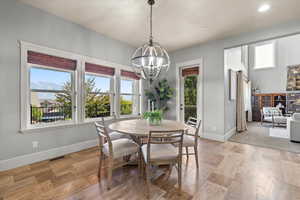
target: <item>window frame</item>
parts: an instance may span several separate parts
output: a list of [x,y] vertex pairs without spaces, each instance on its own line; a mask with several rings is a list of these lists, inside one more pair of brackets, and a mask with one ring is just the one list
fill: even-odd
[[[115,74],[112,76],[95,73],[98,76],[107,76],[111,78],[111,91],[112,93],[111,114],[115,114],[117,118],[125,119],[126,118],[138,117],[144,107],[141,103],[142,99],[143,90],[141,90],[143,82],[142,80],[134,80],[138,96],[138,101],[136,107],[137,113],[130,115],[124,115],[120,116],[119,108],[120,106],[119,102],[120,94],[119,95],[120,87],[120,80],[128,77],[121,76],[121,70],[132,71],[132,67],[102,60],[61,50],[59,50],[19,40],[19,45],[21,53],[20,66],[20,100],[19,98],[20,106],[19,105],[20,113],[20,126],[19,133],[32,133],[37,131],[41,132],[49,128],[74,127],[82,124],[91,123],[95,121],[99,121],[100,118],[85,119],[85,90],[84,86],[85,80],[85,63],[92,63],[110,67],[115,69]],[[30,123],[30,94],[31,90],[30,85],[30,71],[31,67],[35,67],[49,69],[53,69],[57,71],[64,71],[64,69],[60,69],[53,67],[32,64],[27,62],[28,51],[33,51],[54,56],[76,60],[76,70],[65,70],[72,73],[71,77],[73,85],[72,114],[72,120],[68,121],[60,121],[60,123],[54,123],[44,124],[41,126],[32,126]],[[106,117],[105,120],[110,120],[114,117]],[[87,72],[89,74],[93,74],[93,73]]]
[[[254,70],[258,70],[269,69],[276,68],[276,50],[277,45],[276,41],[272,40],[273,41],[268,41],[257,43],[253,45],[253,68]],[[274,66],[258,67],[256,64],[256,48],[260,46],[270,45],[271,43],[273,46],[273,60]]]
[[78,90],[77,75],[77,70],[71,71],[73,70],[65,70],[71,73],[71,77],[73,94],[72,101],[72,120],[68,121],[63,121],[46,124],[34,125],[30,124],[30,104],[31,100],[30,75],[30,71],[32,67],[42,68],[47,69],[59,71],[64,71],[64,69],[59,69],[54,67],[29,63],[27,61],[28,51],[33,51],[54,56],[62,57],[64,58],[76,60],[76,69],[80,68],[80,64],[81,64],[79,55],[59,50],[49,48],[22,41],[19,41],[21,51],[20,78],[20,110],[21,114],[20,121],[20,132],[23,132],[27,130],[31,130],[49,128],[54,127],[74,125],[76,124],[78,120],[77,116],[78,116],[77,112],[78,110],[76,106],[77,104],[77,95]]
[[[96,94],[109,94],[110,96],[110,113],[111,115],[107,117],[104,117],[105,120],[109,120],[113,118],[113,114],[115,114],[115,102],[114,104],[115,98],[115,91],[114,86],[115,82],[114,80],[114,76],[89,72],[84,72],[83,83],[84,83],[85,83],[85,75],[92,75],[92,76],[108,78],[110,79],[110,88],[109,92],[101,92]],[[83,101],[84,105],[82,105],[83,109],[83,121],[86,122],[93,122],[98,121],[102,119],[102,117],[94,118],[86,118],[85,109],[85,98],[87,94],[86,94],[84,86],[85,86],[85,84],[83,84],[83,89],[82,94],[83,92],[83,98],[82,103]]]
[[[119,103],[120,107],[118,108],[119,118],[126,118],[133,117],[137,117],[141,115],[141,88],[141,80],[138,80],[124,76],[120,76],[119,89],[120,87],[119,96]],[[132,114],[126,115],[121,115],[121,96],[124,95],[131,95],[133,98]],[[133,81],[133,89],[132,93],[121,93],[121,82],[122,80]]]
[[27,111],[28,113],[27,119],[31,118],[30,113],[31,115],[30,109],[31,97],[31,93],[34,92],[54,93],[57,93],[65,91],[63,90],[59,90],[39,89],[31,89],[31,76],[30,71],[32,68],[36,68],[49,70],[61,72],[67,72],[71,74],[72,92],[72,103],[71,107],[72,113],[72,120],[66,121],[60,121],[42,124],[38,124],[32,125],[28,119],[27,124],[28,128],[41,128],[51,126],[69,124],[74,124],[76,120],[77,115],[76,114],[76,101],[75,82],[75,77],[74,77],[76,72],[71,70],[61,69],[60,69],[53,67],[43,65],[39,65],[28,63],[27,63],[29,71],[29,86],[28,90],[29,94],[29,99],[28,101],[29,105],[27,105],[29,110]]

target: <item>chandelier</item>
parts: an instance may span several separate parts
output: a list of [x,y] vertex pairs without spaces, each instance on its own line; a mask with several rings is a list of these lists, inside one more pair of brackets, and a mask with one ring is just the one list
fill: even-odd
[[150,35],[149,42],[137,48],[132,56],[131,61],[134,71],[137,76],[142,78],[146,80],[150,80],[150,83],[157,78],[158,78],[162,71],[166,72],[169,68],[170,64],[170,59],[168,54],[166,50],[159,44],[153,41],[152,30],[152,8],[155,3],[155,0],[148,0],[148,4],[150,5]]

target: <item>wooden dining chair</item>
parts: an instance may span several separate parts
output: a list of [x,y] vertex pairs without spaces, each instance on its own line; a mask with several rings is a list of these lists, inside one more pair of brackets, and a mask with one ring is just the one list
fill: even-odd
[[[179,191],[181,191],[181,177],[182,155],[182,146],[184,130],[176,130],[172,131],[150,131],[148,135],[148,139],[147,143],[141,147],[143,164],[144,170],[146,174],[147,190],[147,197],[149,197],[150,179],[150,170],[151,166],[168,165],[172,166],[177,165],[178,175],[178,179]],[[178,144],[179,148],[175,148],[174,144]]]
[[96,130],[99,138],[99,146],[100,152],[99,163],[98,176],[100,181],[101,179],[101,172],[103,161],[106,157],[108,159],[108,163],[107,170],[108,178],[107,189],[109,190],[111,187],[112,183],[112,179],[113,163],[114,159],[120,158],[134,154],[136,154],[139,150],[139,146],[133,141],[129,139],[125,138],[123,138],[115,140],[111,140],[111,139],[104,124],[100,124],[96,122],[95,123]]
[[[195,159],[197,168],[199,168],[198,153],[198,146],[199,132],[201,125],[201,121],[200,119],[198,123],[197,120],[198,119],[191,117],[189,117],[187,122],[186,123],[187,127],[185,131],[185,133],[183,137],[183,142],[182,147],[186,149],[186,153],[182,155],[186,155],[188,160],[189,156],[190,155],[195,155]],[[190,154],[189,150],[190,146],[194,148],[194,152],[191,152]]]
[[[113,131],[109,132],[109,133],[111,140],[115,140],[123,138],[129,138],[130,140],[130,136],[124,134],[116,131]],[[117,118],[115,114],[112,115],[113,119],[113,122],[116,122],[117,120]],[[103,122],[103,117],[102,120]]]

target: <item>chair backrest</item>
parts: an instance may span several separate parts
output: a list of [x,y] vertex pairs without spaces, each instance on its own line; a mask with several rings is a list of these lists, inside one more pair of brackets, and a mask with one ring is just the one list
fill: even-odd
[[151,157],[150,153],[151,148],[151,144],[169,144],[178,145],[178,154],[181,159],[182,153],[182,147],[184,130],[173,130],[171,131],[150,131],[148,135],[147,148],[147,160],[150,161],[150,157]]
[[282,114],[281,110],[279,108],[275,107],[263,107],[262,112],[262,114],[266,117],[277,116],[281,116]]
[[112,144],[111,139],[105,126],[104,119],[103,117],[101,121],[101,124],[97,122],[95,122],[95,125],[97,133],[99,140],[99,145],[101,150],[102,150],[103,144],[107,142],[109,146],[109,151],[112,152]]
[[[195,129],[194,134],[195,138],[195,142],[199,141],[198,140],[199,133],[201,125],[201,121],[200,119],[197,123],[197,119],[192,117],[189,117],[187,123],[186,121],[186,125],[187,125]],[[188,132],[187,134],[189,134]]]
[[197,119],[193,117],[189,117],[186,123],[188,125],[196,128],[197,124]]

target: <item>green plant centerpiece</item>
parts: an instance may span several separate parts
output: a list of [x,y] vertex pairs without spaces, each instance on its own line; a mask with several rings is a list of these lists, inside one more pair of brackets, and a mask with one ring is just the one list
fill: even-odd
[[143,114],[143,118],[147,120],[148,120],[149,124],[152,125],[156,126],[160,125],[162,121],[162,117],[163,113],[162,110],[156,110],[152,111],[148,111]]

